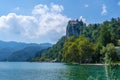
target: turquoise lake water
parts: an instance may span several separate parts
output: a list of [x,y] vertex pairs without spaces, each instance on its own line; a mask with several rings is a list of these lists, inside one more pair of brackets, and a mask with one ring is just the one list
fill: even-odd
[[[77,65],[73,65],[61,63],[43,63],[27,62],[0,62],[0,80],[89,80],[88,78],[92,77],[96,78],[94,77],[100,77],[100,80],[106,80],[105,75],[105,71],[104,66],[89,66],[81,65],[83,66]],[[117,76],[118,80],[120,80],[120,67],[118,67],[117,70]]]

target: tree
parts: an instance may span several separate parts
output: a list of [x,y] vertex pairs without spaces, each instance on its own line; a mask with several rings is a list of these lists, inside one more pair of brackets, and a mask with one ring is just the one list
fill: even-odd
[[[68,40],[65,43],[63,48],[63,51],[62,52],[63,52],[63,59],[65,62],[77,62],[77,61],[75,57],[76,55],[75,54],[79,53],[77,52],[77,45],[75,44],[75,37],[74,36],[69,37]],[[76,53],[74,54],[74,53]]]
[[82,36],[78,38],[74,41],[70,41],[68,38],[68,40],[65,44],[63,50],[64,55],[63,53],[64,61],[69,62],[83,63],[86,62],[91,61],[91,58],[93,54],[92,55],[93,51],[94,53],[93,44],[85,37]]
[[[110,43],[109,44],[108,43],[106,47],[103,46],[102,50],[100,52],[102,55],[102,59],[107,63],[108,63],[110,59],[112,62],[117,61],[118,57],[114,44]],[[108,60],[108,61],[107,62],[107,60]]]
[[101,26],[100,35],[98,39],[100,40],[98,40],[101,47],[102,46],[106,46],[107,44],[113,42],[111,40],[111,36],[110,32],[107,27],[106,25],[103,25]]
[[55,44],[45,52],[44,51],[42,57],[46,57],[44,58],[52,60],[57,59],[59,61],[61,61],[62,57],[61,59],[61,52],[64,44],[66,40],[66,37],[64,35],[62,38],[61,36],[61,40],[60,38],[56,44]]
[[73,63],[78,62],[79,62],[79,58],[80,59],[78,52],[79,54],[78,50],[77,45],[76,43],[71,43],[71,44],[66,51],[65,55],[64,53],[64,58],[66,62],[75,62]]
[[89,40],[89,39],[83,36],[82,36],[76,40],[77,45],[78,43],[78,47],[80,58],[80,62],[88,62],[92,60],[93,52],[94,54],[94,49],[93,45]]
[[109,45],[108,43],[106,47],[103,47],[102,51],[101,49],[101,53],[105,54],[104,55],[105,68],[106,78],[108,80],[118,80],[117,77],[118,72],[117,74],[117,67],[119,66],[114,65],[114,61],[117,61],[118,56],[117,55],[116,50],[113,44],[111,42]]

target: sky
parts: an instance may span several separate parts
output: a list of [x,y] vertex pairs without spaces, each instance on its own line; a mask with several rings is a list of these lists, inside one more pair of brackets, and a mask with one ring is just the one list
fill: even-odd
[[0,40],[7,41],[13,41],[31,43],[56,43],[62,36],[66,34],[66,27],[69,20],[74,19],[81,19],[88,24],[93,23],[101,23],[106,20],[110,20],[113,16],[115,18],[120,17],[120,0],[1,0],[0,3]]

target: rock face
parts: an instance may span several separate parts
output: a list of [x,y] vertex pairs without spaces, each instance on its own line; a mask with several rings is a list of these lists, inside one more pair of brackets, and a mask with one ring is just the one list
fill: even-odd
[[87,25],[85,24],[84,24],[82,20],[78,21],[80,20],[70,20],[68,23],[66,31],[66,36],[67,38],[71,36],[79,37],[80,34],[82,29],[83,29],[83,26]]

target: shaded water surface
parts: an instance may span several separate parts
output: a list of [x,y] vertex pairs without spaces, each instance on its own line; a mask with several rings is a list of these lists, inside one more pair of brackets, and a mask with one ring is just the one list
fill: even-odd
[[[60,63],[43,63],[27,62],[0,62],[0,80],[86,80],[91,76],[95,78],[96,77],[101,77],[101,80],[106,80],[105,75],[105,71],[104,66],[91,66],[85,65],[87,66],[83,65],[75,65]],[[120,67],[116,70],[119,71],[117,74],[118,75],[118,79],[120,79],[120,71]]]

